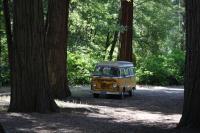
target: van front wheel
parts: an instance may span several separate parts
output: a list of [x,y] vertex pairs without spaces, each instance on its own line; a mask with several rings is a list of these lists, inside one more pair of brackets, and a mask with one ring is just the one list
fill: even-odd
[[131,88],[134,90],[136,90],[136,87]]
[[119,94],[120,98],[120,99],[124,99],[124,92],[121,92],[120,96]]
[[128,91],[128,93],[130,97],[133,96],[133,90],[132,89]]
[[98,98],[99,96],[99,94],[94,93],[93,96],[94,98]]

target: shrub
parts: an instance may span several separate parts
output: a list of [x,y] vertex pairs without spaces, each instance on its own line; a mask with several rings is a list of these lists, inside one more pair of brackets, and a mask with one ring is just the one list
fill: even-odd
[[68,52],[68,79],[70,84],[88,84],[90,81],[91,72],[93,71],[94,67],[97,62],[96,61],[92,55],[87,53],[87,54],[80,52]]
[[143,84],[162,85],[178,85],[183,84],[184,65],[184,52],[179,51],[175,51],[167,55],[162,55],[158,56],[152,55],[145,58],[139,58],[137,61],[138,66],[137,67],[136,71],[137,79],[138,83]]

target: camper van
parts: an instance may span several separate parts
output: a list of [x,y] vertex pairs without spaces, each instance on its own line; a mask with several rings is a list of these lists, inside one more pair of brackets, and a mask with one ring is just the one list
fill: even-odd
[[95,98],[98,98],[100,94],[108,95],[107,94],[119,95],[121,99],[123,99],[125,94],[127,94],[130,96],[131,96],[133,95],[133,91],[136,87],[135,75],[134,70],[134,66],[131,62],[123,61],[118,61],[114,62],[105,62],[97,64],[94,71],[92,75],[91,84],[91,89],[92,93]]

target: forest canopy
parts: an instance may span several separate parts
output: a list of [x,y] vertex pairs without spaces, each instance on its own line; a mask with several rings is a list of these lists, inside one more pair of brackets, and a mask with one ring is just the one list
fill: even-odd
[[[183,82],[185,51],[184,28],[183,17],[184,19],[184,11],[182,2],[179,0],[134,0],[134,8],[133,15],[134,13],[133,26],[133,58],[137,61],[135,62],[137,81],[140,84],[167,85],[182,84]],[[67,53],[68,79],[70,84],[88,84],[90,81],[90,76],[96,63],[106,60],[117,60],[119,44],[119,32],[126,30],[126,28],[120,25],[119,21],[120,13],[120,0],[71,0],[69,11],[69,32],[67,49],[66,53]],[[2,10],[2,5],[0,5],[1,10],[0,15],[0,21],[1,63],[1,83],[4,85],[8,85],[10,80],[8,61],[8,54],[5,29],[5,22]],[[44,5],[44,10],[47,10],[47,5]],[[115,50],[111,50],[113,46]]]

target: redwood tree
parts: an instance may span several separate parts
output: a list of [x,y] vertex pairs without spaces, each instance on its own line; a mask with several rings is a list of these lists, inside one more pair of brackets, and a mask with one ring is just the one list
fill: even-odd
[[47,56],[49,81],[50,83],[51,91],[54,97],[60,99],[65,98],[71,94],[67,83],[66,61],[66,56],[67,56],[66,52],[67,36],[67,29],[69,5],[69,0],[49,0],[48,3],[48,11],[46,32],[46,36],[45,41],[46,39],[45,45],[46,43]]
[[12,76],[11,85],[12,83],[11,92],[11,100],[10,104],[9,111],[18,112],[52,112],[57,111],[58,108],[51,95],[49,91],[49,87],[47,68],[47,62],[45,54],[44,36],[44,24],[43,11],[42,0],[13,0],[14,8],[14,22],[13,37],[12,58]]
[[119,60],[124,60],[128,61],[133,62],[132,57],[132,51],[133,53],[132,46],[132,42],[133,26],[133,0],[121,0],[121,20],[120,22],[121,24],[124,28],[125,29],[121,31],[120,36],[120,41],[119,56]]
[[184,94],[184,103],[182,117],[179,124],[180,127],[200,127],[200,1],[198,0],[187,0],[185,1],[186,7],[186,54],[185,75],[185,80],[184,89],[185,87]]

